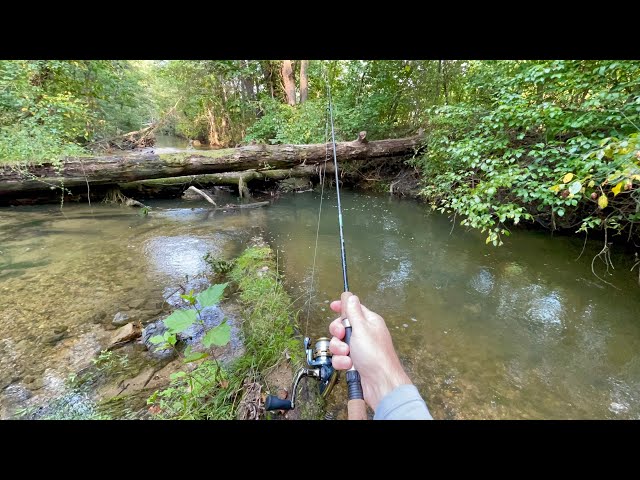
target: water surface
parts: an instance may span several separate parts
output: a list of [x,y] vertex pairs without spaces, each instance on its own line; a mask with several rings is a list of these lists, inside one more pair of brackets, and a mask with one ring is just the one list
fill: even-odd
[[[640,418],[640,297],[637,283],[624,260],[614,255],[615,275],[607,278],[621,290],[602,285],[591,273],[591,259],[601,245],[589,242],[582,258],[576,261],[583,244],[580,238],[553,238],[542,232],[516,231],[500,249],[485,245],[483,235],[452,226],[448,219],[414,201],[346,191],[343,198],[350,287],[368,307],[385,317],[403,364],[427,401],[435,418]],[[262,229],[277,248],[279,265],[301,312],[298,323],[302,332],[315,337],[326,335],[328,322],[335,317],[326,302],[339,297],[342,287],[334,194],[325,197],[319,232],[315,274],[316,283],[307,320],[306,311],[318,215],[319,193],[285,195],[266,208],[213,213],[205,202],[147,201],[153,208],[149,217],[141,216],[138,210],[100,205],[37,206],[0,209],[0,330],[0,388],[13,383],[0,394],[0,409],[21,396],[54,396],[68,375],[87,363],[88,355],[104,346],[111,332],[104,328],[117,311],[129,308],[152,310],[161,305],[169,287],[204,270],[203,256],[208,250],[228,258],[237,253],[251,236]],[[332,393],[329,409],[344,416],[344,382]],[[51,337],[61,330],[67,332],[61,341]]]

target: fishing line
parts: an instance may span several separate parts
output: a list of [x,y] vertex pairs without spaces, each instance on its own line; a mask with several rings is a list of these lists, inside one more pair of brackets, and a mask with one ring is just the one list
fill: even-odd
[[317,253],[322,207],[323,201],[324,183],[326,175],[326,164],[329,156],[328,139],[328,130],[329,124],[328,111],[327,113],[325,131],[325,159],[322,172],[319,168],[320,181],[321,187],[319,207],[315,243],[312,268],[309,292],[309,298],[307,304],[307,310],[305,330],[305,336],[308,336],[308,327],[310,315],[310,310],[313,293],[313,288]]

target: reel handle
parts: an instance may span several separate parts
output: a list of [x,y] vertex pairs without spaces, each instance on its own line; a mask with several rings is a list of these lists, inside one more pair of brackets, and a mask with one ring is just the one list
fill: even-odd
[[[348,393],[348,416],[349,420],[367,420],[368,417],[364,400],[360,376],[354,366],[346,372],[346,376]],[[345,326],[345,336],[344,340],[349,346],[351,341],[352,327],[347,317],[346,310],[346,304],[349,297],[354,295],[350,292],[343,292],[341,295],[341,313],[343,325]]]
[[268,395],[265,402],[265,410],[269,411],[274,410],[290,410],[293,408],[290,400],[285,399],[285,400],[281,399],[274,395]]

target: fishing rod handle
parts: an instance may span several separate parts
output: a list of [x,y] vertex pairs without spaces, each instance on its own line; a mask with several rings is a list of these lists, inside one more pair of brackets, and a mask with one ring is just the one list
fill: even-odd
[[[368,417],[364,400],[360,376],[354,366],[346,372],[347,387],[348,391],[348,416],[349,420],[367,420]],[[346,310],[347,299],[354,294],[350,292],[343,292],[341,296],[341,304],[342,322],[345,328],[345,334],[344,341],[350,346],[352,331],[352,327],[347,317]]]

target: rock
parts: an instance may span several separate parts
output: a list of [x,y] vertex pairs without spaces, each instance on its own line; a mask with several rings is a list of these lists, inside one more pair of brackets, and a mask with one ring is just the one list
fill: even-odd
[[166,329],[161,319],[157,321],[146,325],[142,333],[142,342],[144,345],[154,357],[162,359],[169,358],[175,355],[175,351],[172,349],[158,349],[156,345],[152,344],[149,340],[152,336],[161,335]]
[[138,322],[133,322],[127,324],[115,331],[110,341],[109,348],[115,347],[133,340],[139,337],[142,333],[142,325]]
[[13,374],[9,374],[8,376],[0,378],[0,391],[2,391],[13,383],[18,381],[22,379],[20,375]]
[[53,328],[53,333],[55,334],[59,334],[67,331],[68,330],[68,326],[62,325],[60,325]]
[[130,322],[130,315],[126,313],[121,311],[116,313],[112,321],[112,324],[116,326],[122,326]]
[[28,388],[33,391],[42,389],[44,385],[44,382],[42,378],[40,377],[41,378],[37,378],[32,382],[28,385]]
[[100,312],[95,313],[89,317],[89,321],[92,323],[101,323],[105,320],[106,316],[106,314],[104,311]]
[[144,305],[146,301],[144,298],[137,298],[128,302],[128,304],[129,308],[134,309],[138,309]]
[[64,338],[66,337],[66,332],[61,332],[63,333],[56,333],[49,335],[44,336],[43,339],[43,343],[50,345],[54,345],[56,344]]
[[143,310],[139,312],[138,319],[144,324],[148,323],[152,321],[164,312],[162,308],[151,308],[153,309]]
[[4,391],[4,395],[9,403],[17,403],[22,402],[31,398],[32,394],[28,389],[21,385],[13,384],[15,385],[9,385]]

